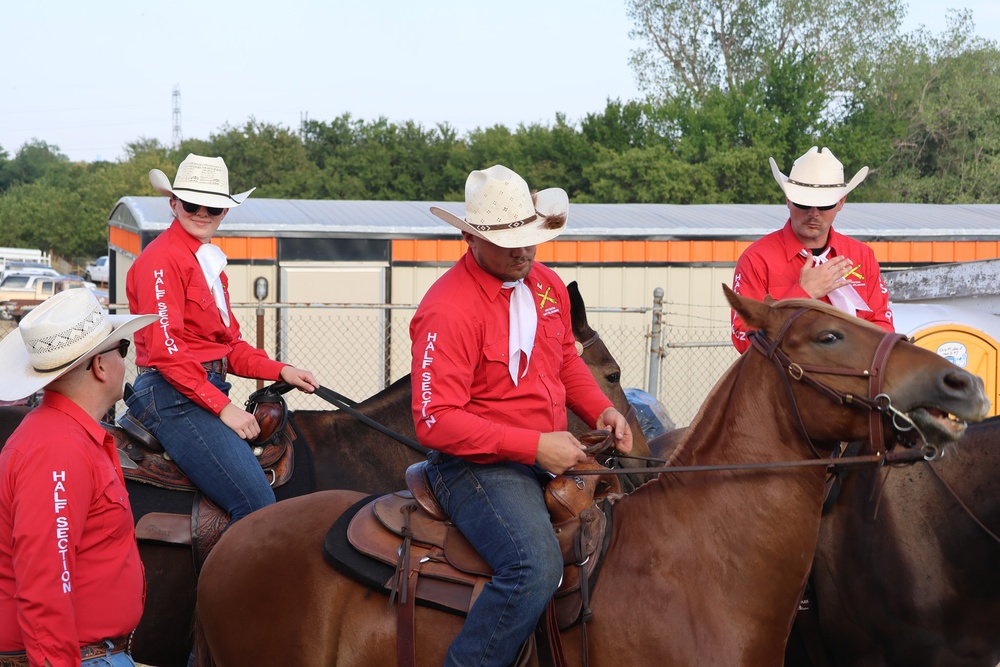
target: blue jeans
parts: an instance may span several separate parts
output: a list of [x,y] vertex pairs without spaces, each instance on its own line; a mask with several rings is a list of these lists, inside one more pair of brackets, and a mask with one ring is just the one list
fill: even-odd
[[[101,656],[82,661],[81,667],[135,667],[135,663],[128,652],[121,652],[107,656]],[[23,656],[25,652],[0,652],[0,657],[9,656]]]
[[559,584],[563,569],[561,552],[544,501],[542,485],[549,477],[537,469],[518,463],[476,464],[433,451],[429,456],[429,477],[437,499],[466,538],[493,568],[494,577],[485,587],[471,610],[461,631],[449,648],[445,665],[466,667],[496,665],[505,667],[513,662],[521,645],[529,637]]
[[[249,445],[215,415],[196,404],[178,391],[157,371],[139,374],[133,385],[135,392],[127,402],[130,412],[153,433],[186,476],[210,499],[229,513],[234,522],[255,510],[275,502],[275,496],[267,478]],[[221,374],[209,372],[207,377],[212,384],[228,395],[231,385],[223,380]]]

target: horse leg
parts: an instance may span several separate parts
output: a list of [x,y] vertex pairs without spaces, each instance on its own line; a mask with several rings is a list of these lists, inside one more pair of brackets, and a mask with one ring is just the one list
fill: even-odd
[[[257,511],[229,527],[206,561],[199,580],[197,614],[200,630],[201,650],[208,649],[215,663],[221,667],[285,664],[301,666],[342,665],[396,665],[396,610],[387,608],[388,598],[361,585],[335,571],[324,559],[321,546],[331,525],[343,511],[365,496],[351,492],[327,491],[285,500]],[[461,618],[420,607],[417,611],[417,665],[441,665],[452,637],[458,632]]]
[[133,637],[133,656],[137,661],[162,667],[183,667],[187,664],[191,635],[191,622],[195,605],[196,578],[190,546],[141,541],[139,546],[140,554],[146,573],[146,599],[144,611]]

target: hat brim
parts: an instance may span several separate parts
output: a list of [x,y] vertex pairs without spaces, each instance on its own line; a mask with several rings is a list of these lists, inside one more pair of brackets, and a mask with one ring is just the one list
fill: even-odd
[[810,206],[827,206],[834,205],[859,185],[866,177],[870,169],[866,166],[859,170],[850,181],[843,186],[829,187],[816,187],[804,186],[788,182],[788,177],[781,172],[773,158],[769,158],[772,175],[784,193],[787,199],[794,203]]
[[568,216],[569,201],[567,193],[558,187],[536,192],[536,209],[540,215],[537,221],[517,227],[485,232],[481,231],[463,219],[439,207],[430,207],[430,211],[437,217],[460,230],[481,238],[500,247],[513,248],[535,246],[555,238],[566,230],[565,224],[557,228],[545,228],[545,221],[549,216]]
[[3,380],[0,384],[0,400],[13,401],[30,396],[62,376],[80,366],[110,344],[132,336],[134,332],[156,321],[158,316],[154,315],[108,315],[108,321],[113,327],[109,334],[95,343],[90,349],[71,364],[54,372],[39,372],[32,366],[28,352],[24,344],[20,329],[16,329],[8,334],[0,343],[0,367],[4,367]]
[[149,180],[154,190],[165,196],[172,196],[191,203],[212,208],[234,208],[242,204],[256,188],[252,188],[245,192],[230,196],[180,188],[173,189],[165,173],[158,169],[152,169],[149,173]]

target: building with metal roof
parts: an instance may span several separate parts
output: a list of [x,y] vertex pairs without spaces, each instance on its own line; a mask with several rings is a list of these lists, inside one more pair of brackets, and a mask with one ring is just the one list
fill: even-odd
[[[371,359],[381,378],[393,375],[389,368],[408,367],[409,346],[405,331],[411,312],[403,306],[418,303],[428,287],[466,251],[458,230],[429,213],[433,204],[464,218],[463,202],[296,200],[252,198],[229,212],[213,240],[226,252],[232,302],[254,303],[254,284],[270,286],[263,303],[297,304],[280,308],[274,329],[296,335],[316,330],[314,319],[337,320],[338,336],[333,345],[350,345],[357,359]],[[664,289],[665,329],[676,343],[664,362],[663,378],[679,377],[693,363],[684,350],[699,341],[716,346],[700,371],[707,378],[716,378],[736,355],[728,342],[729,307],[720,285],[731,284],[734,263],[749,243],[783,226],[789,211],[782,205],[571,204],[566,232],[539,247],[536,258],[555,269],[566,282],[577,281],[588,308],[619,312],[600,312],[590,320],[595,329],[627,331],[636,344],[648,350],[648,314],[625,311],[650,307],[655,289]],[[849,204],[836,217],[837,230],[869,243],[885,271],[1000,258],[1000,205]],[[170,224],[172,217],[166,197],[125,197],[118,201],[109,218],[110,296],[112,303],[123,303],[126,272],[143,248]],[[306,304],[386,304],[386,309],[365,311],[368,316],[392,322],[401,332],[391,342],[374,335],[371,323],[357,323],[357,312],[305,308]],[[329,344],[322,352],[283,348],[276,346],[305,368],[329,355]],[[701,396],[684,385],[670,401],[672,411],[686,401],[697,407]],[[236,313],[240,322],[247,322],[253,309]],[[677,340],[677,332],[683,332],[691,343]]]

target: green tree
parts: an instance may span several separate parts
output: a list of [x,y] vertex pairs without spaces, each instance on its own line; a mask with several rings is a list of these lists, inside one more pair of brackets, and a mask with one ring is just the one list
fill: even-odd
[[579,196],[575,201],[584,202],[625,203],[660,203],[689,204],[708,203],[715,200],[716,194],[712,177],[704,165],[690,164],[680,159],[667,146],[659,145],[648,148],[632,148],[620,153],[598,147],[596,160],[584,170],[592,185],[592,193]]
[[895,39],[905,10],[902,0],[829,0],[825,2],[810,0],[626,0],[627,13],[634,23],[629,35],[641,43],[631,57],[631,65],[643,90],[657,98],[687,97],[698,102],[715,90],[739,90],[748,82],[763,80],[777,55],[797,52],[817,54],[816,61],[823,72],[825,85],[830,93],[850,90],[871,72],[884,48]]
[[68,157],[59,152],[58,147],[37,139],[33,139],[23,145],[12,160],[0,161],[0,193],[16,184],[26,184],[38,181],[52,170],[69,165]]
[[[218,134],[213,134],[204,146],[190,146],[185,142],[178,164],[189,151],[203,155],[223,157],[229,170],[231,192],[240,192],[256,187],[255,196],[273,198],[309,198],[315,195],[309,188],[315,169],[298,134],[286,127],[257,121],[252,118],[240,128],[224,126]],[[166,174],[172,175],[176,169],[176,165]]]
[[1000,51],[996,44],[976,37],[970,11],[949,12],[947,29],[936,35],[922,29],[898,41],[887,55],[884,69],[850,99],[844,121],[834,133],[833,150],[853,151],[875,168],[869,184],[858,195],[866,200],[938,203],[995,202],[1000,195]]
[[328,123],[311,121],[304,127],[304,142],[308,156],[322,173],[322,197],[349,199],[408,200],[440,200],[455,189],[459,172],[452,163],[454,152],[461,144],[454,129],[445,123],[430,129],[412,121],[397,124],[383,117],[368,123],[345,114]]

